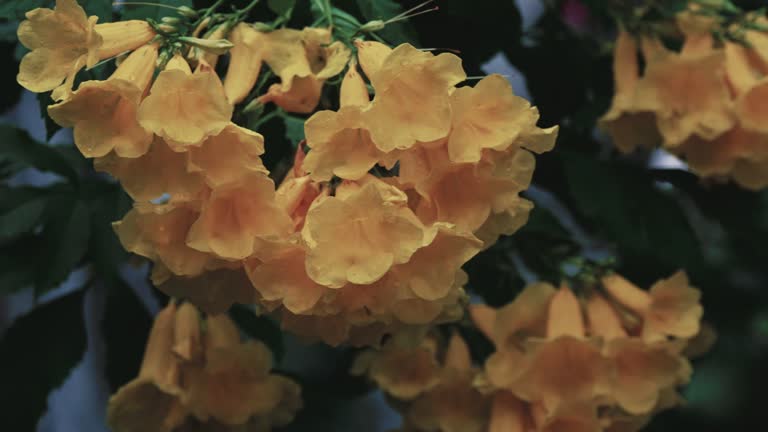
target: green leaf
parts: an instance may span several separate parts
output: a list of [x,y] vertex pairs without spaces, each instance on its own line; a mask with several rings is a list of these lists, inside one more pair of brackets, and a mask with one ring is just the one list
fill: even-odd
[[81,289],[35,309],[30,313],[18,319],[9,329],[0,342],[0,381],[3,385],[3,390],[0,394],[0,404],[3,408],[2,429],[8,431],[34,431],[39,418],[45,411],[47,398],[50,392],[60,386],[82,358],[86,348],[87,340],[82,307],[84,294]]
[[[164,17],[169,16],[178,16],[174,10],[167,7],[142,5],[125,5],[123,9],[122,16],[122,20],[139,19],[145,19],[150,18],[158,21]],[[148,3],[154,3],[158,5],[177,7],[182,6],[193,7],[193,3],[192,0],[152,0]]]
[[587,156],[569,153],[564,158],[566,176],[570,191],[578,210],[591,221],[604,238],[617,243],[622,261],[622,267],[642,280],[655,280],[661,275],[667,275],[680,268],[700,275],[708,269],[701,252],[699,241],[678,201],[673,196],[658,188],[644,169],[616,161],[602,162]]
[[233,305],[229,312],[230,317],[234,320],[238,327],[250,337],[259,340],[267,345],[272,351],[276,363],[279,363],[283,357],[285,352],[281,329],[274,321],[267,317],[256,315],[254,311],[247,307],[242,305]]
[[90,232],[89,212],[85,203],[73,197],[63,196],[50,201],[49,209],[51,213],[48,215],[49,219],[41,234],[41,240],[46,247],[40,251],[39,261],[45,263],[45,271],[38,274],[35,291],[38,296],[62,283],[84,256],[88,248]]
[[47,197],[35,197],[22,203],[6,212],[0,214],[0,241],[19,236],[33,230],[38,224],[44,212],[47,202]]
[[24,19],[26,12],[39,7],[52,7],[54,2],[51,0],[8,0],[0,4],[0,19],[5,19],[11,21],[15,21]]
[[78,183],[78,177],[77,173],[64,157],[53,148],[37,142],[30,137],[28,133],[9,125],[0,125],[0,157],[9,161],[21,163],[38,169],[42,171],[52,172],[60,175],[68,179],[73,183]]
[[130,199],[118,184],[98,182],[92,185],[85,184],[83,195],[88,199],[90,215],[91,234],[89,239],[88,254],[88,260],[93,263],[95,271],[103,278],[107,280],[115,279],[118,275],[119,266],[128,258],[128,254],[121,245],[112,227],[112,223],[122,218],[130,207],[131,203]]
[[[369,21],[376,20],[386,21],[400,14],[405,10],[396,2],[392,0],[357,0],[357,4],[363,16]],[[399,44],[408,42],[413,43],[416,41],[416,34],[412,25],[406,20],[388,24],[385,28],[377,33],[389,42],[393,44]]]
[[113,12],[112,0],[78,0],[80,4],[89,16],[94,15],[99,16],[99,23],[112,22]]
[[36,276],[39,272],[39,251],[42,246],[37,237],[31,236],[23,236],[10,243],[3,245],[0,249],[0,296],[14,293],[33,286],[35,281]]
[[39,93],[37,96],[40,112],[40,117],[44,120],[45,124],[46,136],[46,141],[50,141],[51,139],[62,127],[55,122],[53,120],[48,114],[47,109],[50,105],[54,103],[51,97],[51,92],[44,93]]
[[294,7],[296,3],[296,0],[268,0],[267,3],[269,9],[279,16],[290,13],[290,12]]
[[107,283],[108,293],[102,327],[105,344],[105,366],[107,380],[113,392],[137,376],[139,371],[145,347],[152,323],[152,317],[130,286],[118,277]]

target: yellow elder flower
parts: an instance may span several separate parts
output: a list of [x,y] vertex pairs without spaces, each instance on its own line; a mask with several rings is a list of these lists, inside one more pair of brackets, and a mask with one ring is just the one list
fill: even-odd
[[638,339],[624,339],[611,340],[604,348],[604,354],[615,364],[615,377],[612,384],[611,395],[623,409],[632,414],[638,415],[651,412],[657,404],[662,390],[668,388],[673,388],[689,381],[691,370],[690,365],[687,360],[663,345],[649,345]]
[[654,284],[648,292],[642,290],[627,280],[616,274],[604,277],[602,283],[605,288],[615,300],[642,317],[642,337],[647,342],[656,342],[664,340],[669,336],[686,339],[694,337],[699,331],[703,309],[699,302],[701,295],[699,291],[689,285],[687,275],[683,272],[678,272],[667,279],[663,279]]
[[137,203],[134,207],[121,221],[114,223],[114,228],[123,246],[126,250],[163,264],[174,274],[190,276],[202,273],[210,260],[210,256],[186,246],[186,238],[192,225],[199,215],[196,210],[183,206],[175,206],[171,204],[161,205],[146,203]]
[[228,100],[232,105],[242,102],[248,95],[253,88],[258,78],[263,61],[264,35],[246,23],[239,23],[230,33],[228,38],[234,45],[230,52],[229,66],[224,81],[224,89]]
[[290,312],[296,314],[306,313],[314,307],[328,289],[310,279],[305,270],[305,262],[306,254],[303,248],[298,245],[292,245],[274,254],[270,258],[264,261],[254,258],[245,262],[245,268],[252,283],[263,299],[269,302],[278,301]]
[[262,103],[273,102],[288,112],[307,113],[312,112],[319,102],[320,92],[324,81],[339,74],[348,62],[350,55],[349,49],[340,41],[332,42],[330,29],[308,28],[300,30],[283,28],[264,35],[264,60],[276,75],[281,78],[281,83],[272,85],[267,94],[260,97]]
[[383,156],[373,143],[364,123],[362,108],[369,103],[367,89],[355,65],[351,65],[342,82],[341,91],[341,108],[337,111],[319,111],[308,119],[305,125],[307,144],[311,149],[302,165],[315,181],[329,181],[334,175],[348,180],[358,180],[366,175],[370,169],[376,165]]
[[484,78],[474,87],[464,87],[456,89],[451,96],[452,128],[447,145],[450,161],[459,163],[466,162],[470,163],[479,162],[482,156],[482,150],[486,148],[501,151],[513,145],[520,135],[537,122],[538,114],[525,99],[515,95],[508,80],[500,75],[491,75]]
[[151,332],[139,377],[123,387],[109,401],[108,422],[115,432],[229,431],[250,430],[270,431],[273,426],[281,426],[291,421],[302,404],[299,385],[288,379],[271,373],[271,352],[259,341],[240,342],[238,329],[226,315],[209,315],[204,325],[197,309],[187,303],[178,308],[171,302],[157,317]]
[[107,81],[86,81],[69,98],[47,109],[53,120],[63,127],[73,127],[75,144],[85,157],[101,157],[114,150],[118,156],[132,158],[140,156],[146,153],[153,139],[153,135],[141,127],[136,118],[136,112],[143,94],[152,79],[158,54],[158,47],[154,45],[147,45],[133,52],[120,65],[112,76]]
[[652,147],[662,142],[662,138],[656,125],[656,116],[650,111],[639,111],[636,105],[636,94],[640,76],[638,61],[638,47],[634,36],[621,30],[616,41],[613,56],[614,94],[611,107],[599,120],[598,125],[610,135],[615,146],[623,152],[628,153],[640,147]]
[[229,183],[235,182],[242,178],[251,174],[268,174],[260,157],[264,152],[264,140],[262,135],[231,123],[218,134],[209,137],[198,146],[189,148],[189,171],[198,172],[205,178],[209,186],[213,188]]
[[[416,182],[415,189],[424,198],[419,203],[416,211],[421,219],[430,222],[436,221],[454,223],[459,231],[474,232],[483,226],[491,215],[515,210],[521,206],[530,207],[521,201],[518,194],[529,186],[536,161],[531,153],[523,149],[517,149],[486,154],[479,164],[454,164],[449,161],[447,152],[440,148],[425,151],[421,156],[416,154],[404,156],[401,160],[401,169],[410,164],[426,164],[431,172],[422,182]],[[412,160],[421,157],[420,161]]]
[[334,176],[349,180],[358,180],[366,176],[371,168],[375,166],[382,157],[381,153],[372,142],[370,134],[365,128],[362,111],[356,106],[343,107],[338,111],[321,111],[314,114],[305,124],[307,143],[311,150],[307,155],[303,165],[314,181],[328,181]]
[[101,36],[94,30],[98,17],[94,16],[88,17],[76,0],[56,0],[55,9],[37,8],[26,13],[26,19],[20,24],[17,32],[20,42],[31,51],[22,59],[17,80],[23,87],[38,93],[52,90],[61,85],[63,81],[73,82],[75,74],[84,66],[93,67],[98,61],[97,51],[103,42]]
[[181,374],[179,364],[172,351],[173,347],[176,307],[171,303],[157,314],[152,327],[138,377],[121,388],[110,398],[107,413],[107,421],[111,429],[117,432],[171,432],[181,425],[188,412],[181,404],[178,396],[182,391],[180,379]]
[[116,23],[96,24],[98,17],[94,16],[88,17],[82,7],[74,0],[57,0],[55,9],[39,8],[27,12],[25,21],[20,24],[17,32],[20,42],[31,50],[22,60],[17,80],[24,87],[34,92],[42,92],[54,90],[53,99],[58,100],[67,98],[77,73],[83,66],[92,67],[99,61],[136,48],[150,41],[156,34],[146,21],[132,20]]
[[159,74],[146,98],[141,104],[138,111],[138,120],[142,127],[165,139],[170,146],[181,151],[187,147],[198,145],[207,137],[218,134],[229,125],[233,110],[233,107],[227,100],[222,83],[213,71],[200,69],[193,74],[184,59],[178,55],[168,62],[166,69]]
[[655,112],[659,130],[664,139],[666,145],[675,147],[694,134],[706,139],[714,139],[734,126],[735,119],[732,112],[732,103],[724,74],[724,53],[710,48],[707,52],[686,54],[685,50],[680,54],[668,52],[657,59],[646,59],[647,65],[644,77],[637,86],[636,105],[638,110]]
[[174,152],[163,138],[155,136],[148,152],[139,158],[122,158],[112,153],[104,157],[95,159],[94,165],[96,170],[108,172],[119,180],[128,194],[136,201],[149,201],[161,197],[167,193],[174,199],[183,201],[193,199],[204,190],[205,185],[202,177],[197,173],[188,172],[187,154]]
[[205,354],[205,366],[189,368],[187,377],[189,388],[183,401],[198,420],[206,421],[211,417],[222,423],[232,425],[243,424],[252,416],[268,416],[277,406],[282,398],[295,392],[286,389],[297,385],[288,379],[268,373],[272,366],[272,354],[264,344],[258,341],[252,341],[241,343],[238,329],[226,315],[212,315],[207,318],[204,338]]
[[[316,201],[308,211],[303,232],[303,236],[308,245],[306,267],[308,275],[319,284],[338,289],[347,283],[368,284],[377,281],[394,265],[407,262],[416,250],[423,246],[425,234],[423,225],[407,206],[407,197],[402,191],[370,176],[360,185],[344,184],[337,189],[336,196]],[[340,240],[344,242],[344,248],[337,247]]]
[[263,173],[255,173],[242,178],[238,182],[230,183],[214,189],[202,208],[200,218],[192,225],[187,241],[189,246],[202,252],[212,253],[221,258],[228,260],[239,260],[250,256],[271,242],[283,239],[292,231],[293,224],[287,214],[276,205],[274,183]]
[[408,44],[404,44],[397,47],[382,60],[381,67],[368,77],[375,90],[375,96],[371,106],[366,112],[366,119],[373,141],[379,149],[385,152],[412,147],[417,142],[430,142],[444,138],[449,134],[451,127],[451,116],[450,95],[456,84],[465,80],[466,75],[461,65],[461,59],[453,54],[444,53],[436,56],[429,52],[423,52]]

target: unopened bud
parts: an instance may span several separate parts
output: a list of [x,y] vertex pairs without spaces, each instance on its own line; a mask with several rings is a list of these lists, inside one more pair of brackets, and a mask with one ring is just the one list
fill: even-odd
[[165,23],[161,23],[156,26],[157,30],[163,33],[170,34],[175,33],[178,31],[176,27],[172,25]]
[[225,39],[204,39],[192,37],[180,37],[179,40],[189,45],[213,54],[220,55],[227,53],[234,45],[229,41]]
[[173,26],[180,24],[182,20],[180,18],[176,17],[163,17],[161,20],[162,23],[170,25],[175,25]]
[[177,12],[181,15],[187,18],[196,18],[198,15],[197,11],[187,6],[180,6],[177,8]]
[[372,20],[362,25],[359,30],[361,32],[375,32],[380,31],[384,29],[386,24],[383,20]]

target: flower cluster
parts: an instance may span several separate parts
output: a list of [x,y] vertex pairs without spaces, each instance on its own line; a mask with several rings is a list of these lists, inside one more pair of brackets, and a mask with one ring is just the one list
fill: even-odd
[[[226,22],[210,30],[205,39],[160,36],[133,40],[112,76],[103,81],[86,81],[73,90],[67,84],[58,103],[49,107],[50,116],[62,126],[73,127],[76,146],[99,170],[113,174],[137,203],[115,228],[125,249],[154,261],[152,281],[169,295],[190,300],[208,313],[222,313],[233,303],[257,303],[280,319],[284,328],[330,343],[375,344],[384,333],[406,325],[423,325],[460,318],[466,278],[461,266],[503,234],[511,234],[525,223],[532,204],[518,195],[529,185],[535,163],[533,154],[552,149],[558,128],[538,129],[538,111],[513,93],[508,81],[499,75],[488,76],[473,86],[459,86],[467,79],[458,56],[421,51],[406,43],[393,49],[379,42],[354,41],[354,48],[332,39],[330,29],[314,28],[261,31],[245,23]],[[272,103],[289,112],[309,113],[316,109],[324,82],[347,69],[340,87],[340,109],[316,112],[305,124],[306,145],[298,149],[291,173],[277,186],[260,159],[265,150],[263,136],[232,123],[234,104],[243,102],[254,90],[263,62],[280,81],[254,100],[256,104]],[[90,22],[73,0],[59,0],[56,12],[37,8],[20,28],[26,43],[48,35],[39,27],[28,29],[38,15],[77,9],[78,21]],[[224,45],[232,47],[223,81],[214,69]],[[94,36],[85,35],[66,46],[67,52],[85,47]],[[376,92],[371,101],[368,85]]]
[[[654,146],[660,143],[670,152],[684,157],[691,169],[702,177],[731,178],[744,187],[755,190],[768,186],[768,115],[764,101],[768,82],[768,33],[754,29],[744,30],[745,43],[714,39],[715,19],[688,10],[678,16],[677,25],[684,36],[684,42],[679,53],[666,48],[660,39],[652,36],[635,37],[622,30],[615,44],[614,71],[616,88],[612,106],[601,120],[601,125],[612,137],[617,147],[625,153],[642,146]],[[645,65],[642,72],[637,60],[640,55]],[[762,17],[758,22],[766,24]]]
[[707,350],[713,335],[700,325],[702,311],[697,290],[689,286],[685,274],[678,273],[667,279],[659,281],[648,291],[642,290],[618,275],[605,276],[599,286],[576,294],[564,283],[559,290],[546,283],[536,283],[527,287],[514,302],[497,310],[481,305],[471,306],[470,311],[475,324],[494,343],[496,351],[486,360],[483,369],[472,366],[465,343],[455,334],[447,345],[434,334],[421,339],[406,335],[393,338],[379,350],[367,350],[358,359],[353,372],[366,374],[394,399],[403,411],[406,431],[480,432],[487,431],[637,431],[656,413],[682,403],[676,388],[688,382],[692,371],[688,358]]
[[[535,161],[531,152],[551,149],[557,129],[537,129],[538,112],[525,101],[514,95],[507,81],[497,74],[483,79],[475,87],[455,87],[466,78],[459,58],[451,54],[434,55],[405,44],[392,49],[378,42],[357,42],[357,62],[351,63],[341,85],[339,111],[319,111],[305,123],[307,154],[300,150],[291,173],[277,190],[278,199],[289,212],[296,230],[288,244],[268,256],[258,255],[245,263],[248,274],[268,306],[280,312],[285,326],[301,334],[318,337],[333,345],[347,339],[354,343],[374,343],[384,332],[403,325],[419,325],[459,318],[466,276],[460,267],[481,249],[493,243],[500,234],[510,234],[525,223],[531,204],[517,195],[529,185]],[[376,93],[371,101],[366,83],[358,68],[358,63]]]
[[[391,398],[398,402],[392,404],[403,414],[402,432],[434,431],[451,432],[478,432],[488,430],[492,400],[475,387],[474,381],[480,376],[480,370],[473,366],[466,342],[456,332],[447,340],[434,333],[425,336],[404,332],[396,335],[379,350],[368,350],[359,355],[353,366],[352,374],[366,375]],[[496,429],[500,431],[515,429]]]
[[119,432],[148,431],[183,431],[213,430],[222,432],[248,430],[268,432],[273,427],[283,426],[291,421],[302,404],[299,385],[289,379],[270,373],[272,361],[271,353],[265,345],[257,341],[241,342],[239,333],[234,323],[225,315],[209,315],[203,320],[198,310],[188,302],[178,307],[173,302],[158,314],[151,331],[138,377],[121,388],[109,401],[108,421],[112,429]]

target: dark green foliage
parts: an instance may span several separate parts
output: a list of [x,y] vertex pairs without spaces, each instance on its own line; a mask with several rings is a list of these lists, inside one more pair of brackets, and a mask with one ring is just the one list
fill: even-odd
[[102,328],[105,345],[105,373],[112,392],[136,377],[138,373],[152,322],[152,318],[140,300],[127,283],[117,276],[105,282],[107,295]]
[[49,392],[60,386],[83,356],[87,341],[82,310],[84,292],[79,290],[37,308],[19,319],[6,332],[0,341],[0,380],[3,384],[3,390],[0,394],[0,402],[3,406],[2,429],[10,431],[33,431],[40,417],[45,411]]

